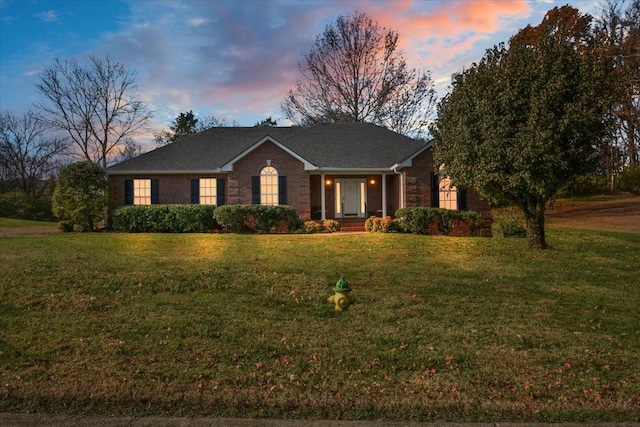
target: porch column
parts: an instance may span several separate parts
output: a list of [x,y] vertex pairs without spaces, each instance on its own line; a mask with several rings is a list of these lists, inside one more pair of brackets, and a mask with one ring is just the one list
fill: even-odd
[[387,216],[387,201],[386,180],[386,173],[385,175],[383,172],[381,181],[382,185],[382,216],[383,218]]
[[405,206],[405,181],[404,172],[399,173],[399,208],[404,208]]
[[325,191],[326,187],[325,180],[325,174],[321,174],[321,220],[326,220],[326,196]]

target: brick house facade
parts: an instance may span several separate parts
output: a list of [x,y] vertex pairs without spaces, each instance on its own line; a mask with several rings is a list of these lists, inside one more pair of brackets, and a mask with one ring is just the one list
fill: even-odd
[[111,210],[126,204],[147,203],[176,204],[198,203],[229,204],[286,204],[294,207],[302,219],[364,219],[370,216],[392,216],[398,208],[417,206],[442,206],[444,198],[439,197],[445,189],[451,200],[446,207],[479,211],[483,220],[483,234],[488,234],[491,220],[488,202],[472,189],[465,191],[442,187],[443,179],[435,167],[430,143],[414,140],[374,125],[362,123],[318,124],[310,128],[213,128],[107,168],[112,190]]

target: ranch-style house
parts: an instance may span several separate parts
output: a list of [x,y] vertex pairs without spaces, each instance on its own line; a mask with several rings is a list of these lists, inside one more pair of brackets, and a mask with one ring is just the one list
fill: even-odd
[[111,210],[126,204],[242,204],[291,205],[303,219],[334,219],[344,222],[363,222],[369,216],[393,216],[397,208],[421,206],[439,207],[457,210],[475,210],[481,213],[484,235],[491,222],[488,202],[472,189],[462,190],[451,186],[448,177],[433,162],[431,142],[418,141],[373,124],[361,123],[317,124],[309,128],[291,127],[216,127],[181,139],[173,143],[109,167],[107,171],[113,191]]

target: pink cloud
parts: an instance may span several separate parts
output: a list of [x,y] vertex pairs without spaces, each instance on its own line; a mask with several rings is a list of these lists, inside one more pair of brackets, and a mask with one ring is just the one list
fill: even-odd
[[368,10],[378,21],[383,26],[396,29],[402,37],[408,38],[443,37],[455,37],[468,32],[494,33],[500,30],[504,21],[511,18],[524,18],[529,16],[532,10],[527,1],[523,0],[506,1],[502,0],[457,1],[436,3],[423,1],[401,0],[397,0],[373,5]]
[[[436,2],[405,0],[396,0],[384,3],[368,4],[365,12],[371,14],[380,25],[398,31],[401,48],[405,51],[410,62],[420,62],[428,57],[430,63],[444,64],[455,57],[458,53],[471,50],[476,43],[487,39],[489,35],[508,29],[511,22],[529,17],[533,11],[526,0],[505,1],[501,0],[487,0]],[[512,33],[517,29],[511,29]]]

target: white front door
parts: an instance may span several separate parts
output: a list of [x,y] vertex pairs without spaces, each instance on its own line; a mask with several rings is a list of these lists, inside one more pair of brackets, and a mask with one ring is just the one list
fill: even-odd
[[341,179],[336,181],[336,194],[340,194],[336,199],[336,212],[338,217],[350,217],[348,216],[364,217],[366,209],[366,179]]

